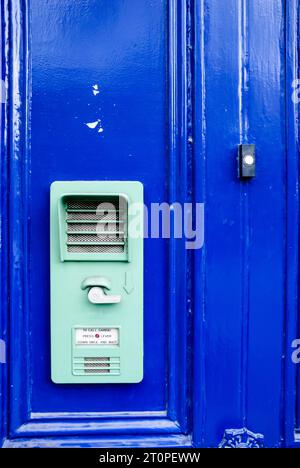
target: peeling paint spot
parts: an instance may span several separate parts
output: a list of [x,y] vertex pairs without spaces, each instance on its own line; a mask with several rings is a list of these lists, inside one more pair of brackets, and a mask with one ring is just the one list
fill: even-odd
[[100,93],[99,89],[99,85],[98,84],[94,84],[96,85],[93,85],[93,92],[94,96],[98,95]]
[[101,119],[97,119],[97,120],[93,122],[88,123],[84,124],[91,129],[98,129],[98,133],[102,133],[104,132],[104,128],[102,126]]
[[101,127],[101,120],[99,119],[94,122],[88,123],[85,124],[89,127],[89,128],[94,129],[98,126],[99,123]]
[[[101,122],[101,119],[97,119],[96,121],[85,123],[85,124],[88,128],[93,129],[98,131],[98,133],[103,133],[104,131],[104,129]],[[92,84],[92,91],[94,95],[95,96],[96,96],[100,93],[99,86],[98,84],[94,84],[93,86]],[[90,103],[88,103],[88,106],[90,106]],[[98,109],[101,111],[101,108]]]

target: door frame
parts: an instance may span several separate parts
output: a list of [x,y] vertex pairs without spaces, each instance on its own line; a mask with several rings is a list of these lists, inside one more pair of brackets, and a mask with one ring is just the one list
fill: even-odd
[[[29,240],[30,218],[30,115],[31,85],[29,0],[4,0],[1,5],[2,28],[1,33],[2,75],[7,91],[7,102],[2,104],[0,179],[1,207],[0,293],[1,301],[0,337],[6,344],[7,363],[0,364],[1,417],[0,422],[0,434],[3,445],[7,447],[56,446],[75,446],[112,447],[128,446],[160,447],[171,446],[182,447],[203,446],[205,413],[205,326],[203,321],[205,281],[205,248],[194,257],[184,249],[184,241],[170,241],[169,260],[170,290],[177,293],[169,296],[169,318],[168,403],[166,411],[157,413],[119,414],[96,414],[83,418],[78,414],[39,414],[31,412],[30,336],[22,331],[30,326],[30,305],[29,298],[30,276],[29,266],[30,252]],[[193,173],[200,174],[204,171],[205,141],[197,144],[197,164],[194,160],[193,134],[205,135],[205,97],[198,92],[197,114],[195,119],[194,88],[205,89],[204,34],[203,30],[205,11],[204,0],[168,0],[168,112],[170,201],[189,201],[203,199],[203,187],[196,183]],[[295,425],[295,414],[298,396],[296,386],[297,370],[291,359],[291,344],[299,332],[298,309],[299,241],[299,139],[298,130],[299,114],[298,107],[291,99],[291,84],[299,74],[299,1],[286,1],[286,84],[287,192],[286,293],[284,380],[282,387],[282,409],[283,443],[287,446],[300,446],[300,436]],[[196,284],[192,273],[198,269],[200,279]],[[199,44],[200,53],[193,53],[192,44]],[[83,429],[87,419],[91,428],[88,432]]]

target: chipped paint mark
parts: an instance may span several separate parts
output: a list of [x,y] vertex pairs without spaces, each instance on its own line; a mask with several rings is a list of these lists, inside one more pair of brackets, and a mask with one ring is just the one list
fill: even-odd
[[94,84],[96,85],[93,85],[93,92],[94,96],[98,95],[100,93],[99,89],[99,85],[98,84]]
[[99,119],[94,122],[88,123],[85,124],[89,127],[89,128],[94,129],[98,126],[99,123],[101,127],[101,120]]
[[[86,126],[91,129],[96,130],[100,134],[104,132],[104,129],[102,125],[101,119],[97,119],[96,121],[85,123]],[[93,86],[92,84],[92,91],[95,97],[96,96],[100,93],[99,85],[98,84],[94,84]],[[88,106],[90,106],[90,103],[88,103]],[[101,111],[101,108],[98,109]]]
[[101,119],[97,119],[97,120],[93,122],[88,123],[84,124],[91,129],[98,129],[98,133],[102,133],[104,132],[104,128],[102,126]]

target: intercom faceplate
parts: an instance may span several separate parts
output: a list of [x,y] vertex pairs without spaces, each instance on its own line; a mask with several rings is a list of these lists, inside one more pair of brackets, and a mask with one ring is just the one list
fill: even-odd
[[[143,376],[143,188],[140,182],[97,182],[54,182],[51,187],[51,354],[51,375],[54,383],[139,383]],[[135,229],[129,230],[130,221],[134,222]]]

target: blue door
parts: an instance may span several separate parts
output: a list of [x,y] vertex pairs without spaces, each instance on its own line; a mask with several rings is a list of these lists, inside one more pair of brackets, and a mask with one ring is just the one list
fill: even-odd
[[[3,447],[60,447],[64,446],[125,447],[270,447],[293,446],[300,442],[299,376],[292,358],[298,336],[297,286],[298,270],[298,155],[297,138],[298,86],[298,0],[2,0],[1,5],[1,278],[0,286],[1,302],[1,434]],[[144,187],[145,203],[205,203],[205,240],[203,248],[187,250],[185,239],[148,237],[144,241],[144,328],[144,379],[138,384],[56,384],[51,381],[50,343],[50,185],[55,181],[140,181]],[[256,145],[256,177],[244,180],[237,177],[237,153],[240,144]]]

